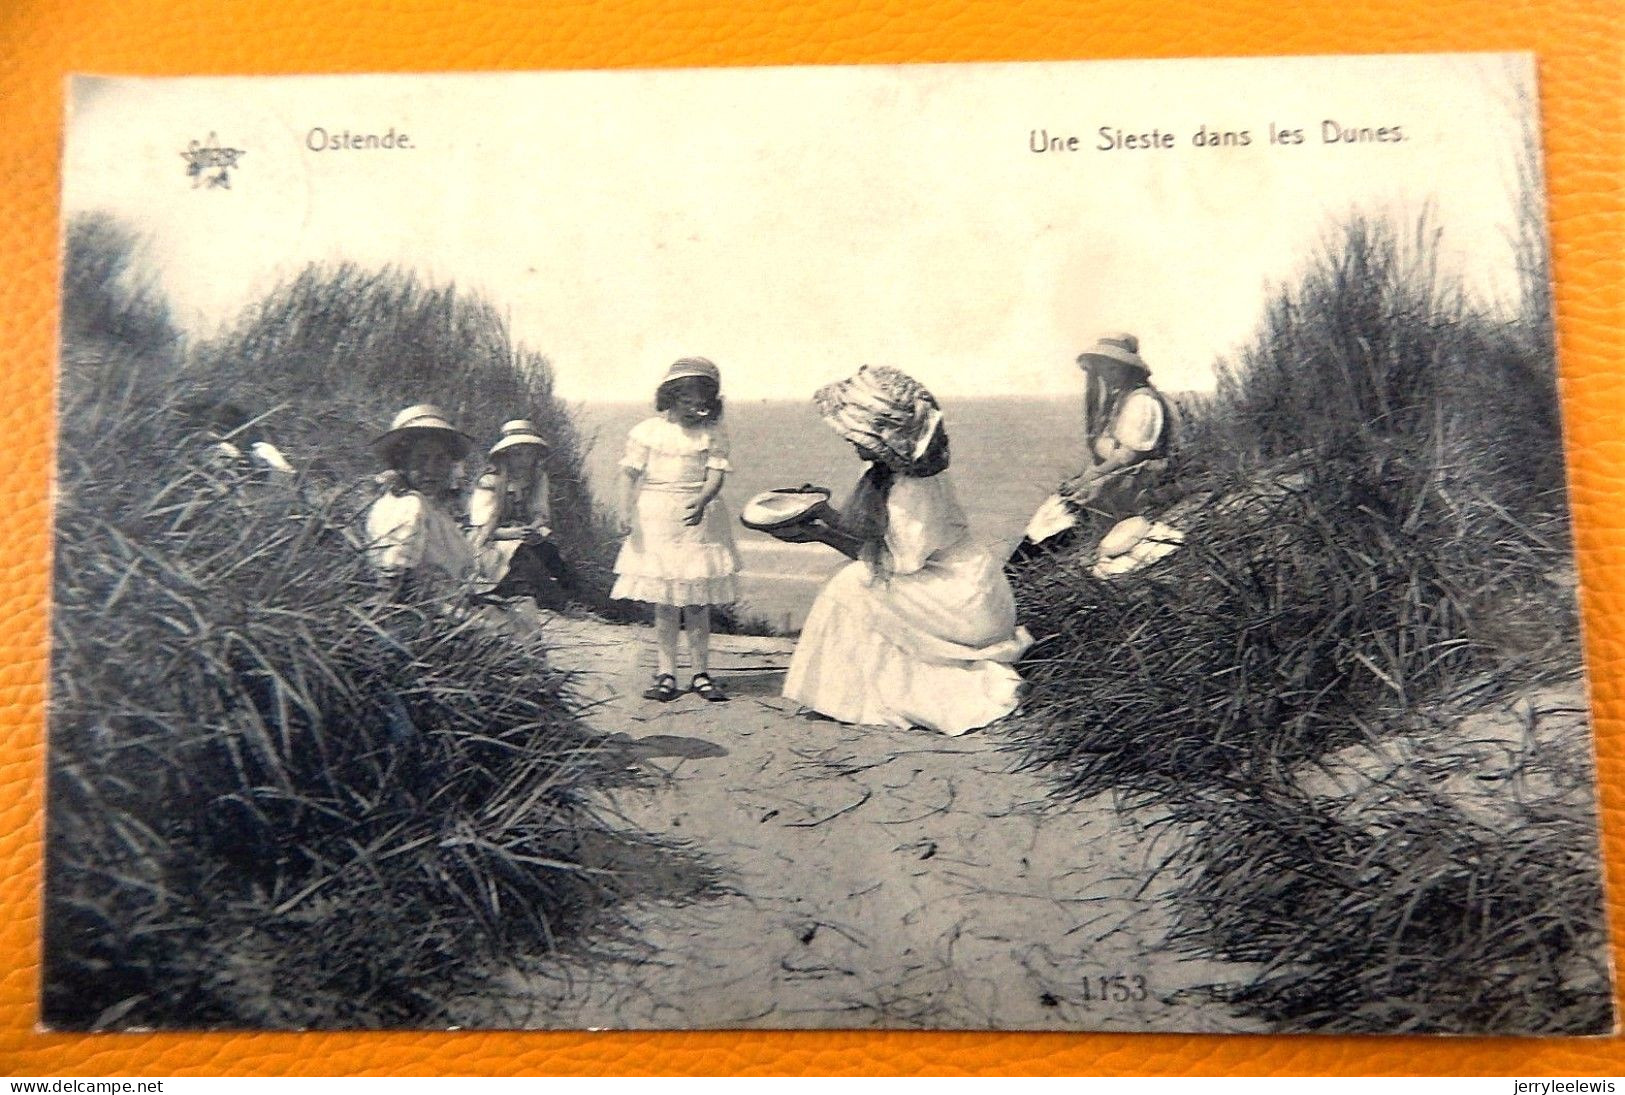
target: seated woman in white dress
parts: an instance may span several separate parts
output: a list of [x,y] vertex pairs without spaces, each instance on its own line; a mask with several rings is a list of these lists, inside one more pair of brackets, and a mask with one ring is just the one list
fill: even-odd
[[843,513],[822,505],[806,521],[773,533],[783,540],[826,543],[855,560],[832,578],[818,597],[804,626],[789,669],[784,696],[841,722],[904,728],[916,725],[955,736],[1010,714],[1019,704],[1023,682],[1012,666],[1032,640],[1016,623],[1014,600],[999,559],[973,542],[947,474],[950,447],[937,402],[916,380],[891,368],[866,366],[856,376],[821,389],[814,397],[826,421],[870,463]]

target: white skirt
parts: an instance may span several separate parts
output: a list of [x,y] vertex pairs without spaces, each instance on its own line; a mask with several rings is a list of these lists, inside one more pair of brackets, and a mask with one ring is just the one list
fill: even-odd
[[698,486],[690,490],[661,490],[645,488],[638,495],[633,529],[623,544],[613,568],[617,577],[611,592],[612,598],[675,606],[724,605],[738,601],[739,554],[733,540],[730,517],[720,497],[711,500],[699,525],[690,526],[683,523],[684,508],[700,492]]
[[853,563],[836,574],[821,592],[801,632],[786,680],[783,695],[801,705],[845,723],[904,728],[918,726],[955,736],[1013,713],[1021,701],[1024,684],[1012,665],[1032,642],[1026,631],[1014,625],[1014,605],[1007,581],[993,557],[970,549],[930,562],[919,572],[879,580],[861,563]]

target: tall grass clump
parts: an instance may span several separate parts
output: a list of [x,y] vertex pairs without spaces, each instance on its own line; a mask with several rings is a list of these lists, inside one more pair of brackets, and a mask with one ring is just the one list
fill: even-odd
[[1460,724],[1449,733],[1407,739],[1403,759],[1377,765],[1364,750],[1350,770],[1360,776],[1333,790],[1309,779],[1275,784],[1250,795],[1182,799],[1167,815],[1196,835],[1169,866],[1181,875],[1183,904],[1173,940],[1188,950],[1254,966],[1255,974],[1227,991],[1233,1003],[1285,1029],[1351,1032],[1536,1033],[1605,1033],[1611,1029],[1611,985],[1602,921],[1589,736],[1584,718],[1568,724],[1531,711],[1533,748],[1512,762],[1464,764],[1453,752],[1476,722]]
[[139,241],[127,227],[107,214],[94,214],[74,219],[66,228],[63,251],[61,324],[64,340],[82,347],[97,342],[116,345],[129,352],[157,356],[172,353],[180,340],[163,297],[137,267]]
[[[1218,392],[1176,459],[1179,501],[1163,516],[1188,531],[1187,548],[1140,575],[1104,582],[1088,577],[1086,551],[1026,570],[1017,584],[1028,625],[1049,638],[1036,650],[1030,674],[1052,689],[1063,732],[1034,740],[1045,761],[1061,761],[1080,791],[1127,785],[1158,791],[1197,782],[1247,784],[1359,736],[1358,720],[1388,720],[1470,683],[1511,656],[1550,653],[1545,643],[1514,650],[1506,620],[1525,613],[1548,625],[1552,643],[1572,638],[1572,606],[1547,579],[1566,563],[1560,451],[1554,481],[1542,482],[1556,438],[1505,427],[1504,417],[1535,418],[1551,389],[1504,393],[1512,414],[1483,411],[1480,398],[1512,351],[1436,267],[1437,238],[1423,231],[1406,238],[1379,222],[1356,220],[1317,254],[1299,284],[1275,295],[1253,344],[1220,368]],[[1094,675],[1088,690],[1065,687],[1085,673]]]
[[[566,675],[551,666],[540,633],[497,626],[426,589],[413,600],[377,596],[356,538],[356,515],[372,493],[308,471],[297,480],[269,480],[219,459],[190,410],[210,392],[175,360],[170,337],[124,342],[117,327],[68,327],[63,348],[54,596],[43,1017],[55,1027],[364,1026],[445,1022],[447,995],[488,961],[561,950],[629,888],[629,858],[664,852],[598,817],[592,792],[632,777],[625,760],[579,722]],[[369,421],[360,397],[307,401],[285,374],[262,379],[283,399],[280,438],[295,452],[329,412]],[[84,283],[68,281],[69,313],[95,315],[108,304],[76,299]],[[69,271],[78,268],[72,246],[108,237],[70,232]]]
[[[476,443],[467,471],[477,476],[483,452],[508,418],[531,418],[552,445],[547,467],[552,481],[555,535],[563,553],[581,568],[590,590],[607,597],[612,538],[606,519],[596,513],[582,469],[586,442],[570,411],[555,394],[552,366],[543,355],[512,340],[505,316],[490,301],[452,285],[434,285],[407,271],[391,268],[372,270],[346,263],[334,265],[311,264],[273,289],[221,335],[197,348],[188,370],[212,398],[268,415],[262,429],[301,467],[311,466],[330,478],[348,482],[378,469],[366,441],[382,432],[395,411],[413,403],[437,402]],[[297,405],[298,415],[284,415],[276,408]]]
[[1420,552],[1421,534],[1385,529],[1371,493],[1381,470],[1339,460],[1299,471],[1297,480],[1274,487],[1243,488],[1187,522],[1187,547],[1144,574],[1103,582],[1089,576],[1087,555],[1029,568],[1017,583],[1023,618],[1040,640],[1023,671],[1035,687],[1022,738],[1037,762],[1054,765],[1065,788],[1083,795],[1114,788],[1174,795],[1193,788],[1244,790],[1360,737],[1361,723],[1385,720],[1464,677],[1479,653],[1460,636],[1461,598]]
[[1601,945],[1602,919],[1590,794],[1508,804],[1518,835],[1468,826],[1449,807],[1349,820],[1302,789],[1303,775],[1341,751],[1427,726],[1443,734],[1466,711],[1577,672],[1579,653],[1553,362],[1541,352],[1541,314],[1501,315],[1476,305],[1440,264],[1440,237],[1423,222],[1407,233],[1383,221],[1354,217],[1310,259],[1297,282],[1274,293],[1253,342],[1219,368],[1218,390],[1184,434],[1165,520],[1187,531],[1186,547],[1148,570],[1104,581],[1090,577],[1088,548],[1023,567],[1014,581],[1024,621],[1040,639],[1024,669],[1034,693],[1013,730],[1032,763],[1049,769],[1072,796],[1122,791],[1192,825],[1192,858],[1183,859],[1183,940],[1218,956],[1265,963],[1266,974],[1235,1000],[1288,1028],[1463,1030],[1602,1030],[1611,1011],[1605,985],[1576,995],[1566,975],[1573,955]]

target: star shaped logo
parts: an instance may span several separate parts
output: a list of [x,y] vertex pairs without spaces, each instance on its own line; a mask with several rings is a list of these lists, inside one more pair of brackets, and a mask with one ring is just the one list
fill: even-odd
[[237,167],[246,150],[222,146],[215,132],[211,132],[206,142],[192,141],[180,155],[188,163],[187,174],[193,181],[193,189],[203,186],[210,188],[230,188],[230,172]]

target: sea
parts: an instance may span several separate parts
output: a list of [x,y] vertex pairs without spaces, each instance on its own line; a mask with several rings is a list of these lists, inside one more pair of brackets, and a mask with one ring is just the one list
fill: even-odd
[[[787,544],[736,523],[742,504],[758,492],[810,483],[831,489],[837,506],[850,492],[864,468],[851,447],[825,425],[809,401],[727,401],[726,420],[732,440],[732,471],[724,482],[723,499],[730,511],[743,563],[741,613],[788,631],[799,627],[823,583],[848,560],[824,545]],[[1081,399],[996,397],[945,402],[943,410],[951,441],[950,477],[977,539],[992,550],[1008,553],[1020,538],[1033,512],[1063,479],[1082,468],[1084,449]],[[602,505],[613,505],[619,475],[618,464],[627,430],[652,413],[650,404],[593,402],[574,405],[577,421],[590,443],[585,466],[590,488]]]

